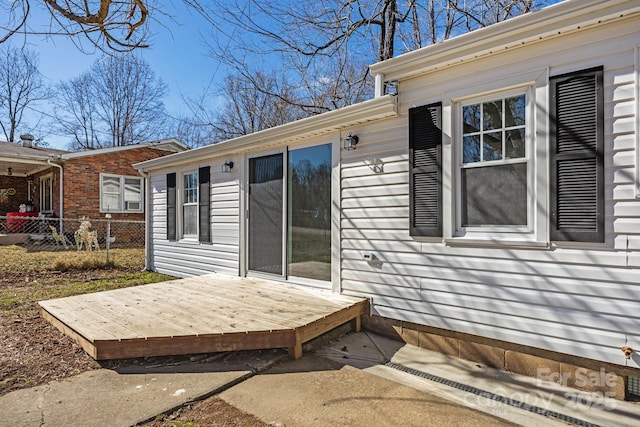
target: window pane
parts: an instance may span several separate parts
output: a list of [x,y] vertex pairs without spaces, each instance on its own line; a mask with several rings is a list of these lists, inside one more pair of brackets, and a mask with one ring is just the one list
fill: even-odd
[[118,177],[104,176],[102,178],[102,191],[106,193],[119,193],[120,189],[120,178]]
[[289,151],[288,204],[289,221],[288,234],[289,238],[288,253],[288,268],[289,275],[327,281],[331,280],[331,145],[327,144],[308,148]]
[[197,203],[198,201],[197,197],[198,185],[197,173],[196,172],[184,175],[184,203]]
[[502,132],[494,132],[492,133],[488,133],[483,135],[483,161],[502,160]]
[[197,225],[198,221],[198,174],[196,172],[183,175],[183,181],[184,185],[183,192],[183,199],[182,203],[183,207],[182,230],[183,236],[192,236],[197,235],[198,231]]
[[520,158],[525,157],[525,128],[520,128],[522,129],[517,129],[506,131],[506,141],[505,145],[506,151],[506,158]]
[[119,176],[102,176],[101,196],[101,211],[109,212],[112,211],[120,211],[121,209],[120,203],[121,189],[121,180]]
[[47,177],[40,180],[40,196],[41,201],[40,210],[45,211],[50,211],[53,209],[52,198],[52,177]]
[[197,235],[197,205],[185,205],[183,208],[183,235]]
[[462,169],[462,196],[463,200],[462,213],[462,226],[466,227],[473,226],[477,227],[486,226],[523,226],[527,224],[527,164],[523,163],[473,168]]
[[[528,213],[527,180],[527,162],[505,164],[507,159],[526,159],[525,129],[526,125],[526,94],[515,96],[483,102],[477,105],[462,107],[464,119],[462,134],[463,166],[461,172],[461,225],[465,227],[526,226]],[[476,117],[478,108],[481,119],[481,128],[479,132],[471,132],[467,117]]]
[[466,134],[480,131],[480,105],[478,104],[463,107],[463,119],[464,125],[463,132]]
[[524,94],[519,96],[505,99],[505,127],[521,126],[525,126],[525,107],[526,107]]
[[481,160],[480,155],[480,135],[474,135],[472,136],[465,136],[463,139],[463,163],[469,163],[478,162]]
[[125,178],[125,183],[124,200],[128,202],[140,202],[141,200],[142,191],[141,184],[141,180],[136,178]]
[[502,100],[497,100],[483,103],[483,130],[502,129]]
[[119,194],[104,194],[103,192],[102,198],[102,202],[101,211],[117,211],[121,210],[119,204]]

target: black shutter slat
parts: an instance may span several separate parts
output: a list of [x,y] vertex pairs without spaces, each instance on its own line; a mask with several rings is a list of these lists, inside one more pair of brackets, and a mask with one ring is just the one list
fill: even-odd
[[167,215],[166,219],[167,233],[167,239],[175,241],[176,239],[176,173],[170,173],[166,175],[167,195]]
[[441,179],[442,175],[441,162],[442,134],[441,123],[441,103],[424,106],[409,109],[409,142],[410,164],[410,235],[418,236],[442,237],[442,188]]
[[603,68],[593,69],[551,78],[550,84],[551,104],[551,151],[550,156],[551,168],[551,240],[564,241],[604,242],[604,113],[603,90]]
[[204,167],[200,167],[198,172],[199,188],[198,196],[199,212],[198,218],[199,224],[199,242],[211,242],[211,231],[210,210],[211,206],[210,201],[210,169],[209,165]]

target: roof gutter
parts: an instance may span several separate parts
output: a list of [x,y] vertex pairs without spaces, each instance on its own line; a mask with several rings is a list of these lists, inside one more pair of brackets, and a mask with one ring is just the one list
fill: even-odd
[[479,58],[505,50],[519,47],[523,45],[548,39],[562,34],[633,14],[640,13],[640,3],[636,0],[569,0],[523,15],[461,35],[434,45],[428,46],[370,66],[370,71],[377,81],[392,81],[403,80]]
[[219,143],[134,164],[134,168],[140,171],[147,171],[196,161],[206,157],[227,155],[245,150],[250,147],[263,146],[271,144],[283,144],[287,142],[324,134],[359,124],[373,121],[397,115],[397,97],[390,95],[386,95],[328,112],[257,132]]

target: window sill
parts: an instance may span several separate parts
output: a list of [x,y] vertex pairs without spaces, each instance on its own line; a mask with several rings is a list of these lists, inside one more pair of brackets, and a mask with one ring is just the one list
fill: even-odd
[[200,245],[210,243],[208,242],[200,242],[197,236],[183,236],[183,237],[177,240],[176,241],[176,242],[190,245]]
[[124,211],[116,210],[113,210],[109,211],[100,211],[101,214],[141,214],[145,212],[143,211]]
[[481,237],[465,236],[463,237],[455,237],[443,239],[445,244],[451,246],[480,246],[503,247],[533,248],[538,249],[546,249],[550,247],[549,241],[538,241],[531,238],[521,238],[513,236],[495,237]]

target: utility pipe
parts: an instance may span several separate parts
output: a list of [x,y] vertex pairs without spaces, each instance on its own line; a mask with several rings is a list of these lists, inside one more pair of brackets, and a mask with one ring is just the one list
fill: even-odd
[[52,166],[59,168],[60,172],[59,193],[59,214],[60,230],[59,232],[62,236],[64,231],[63,228],[63,168],[61,165],[51,162],[51,158],[47,158],[47,163]]

